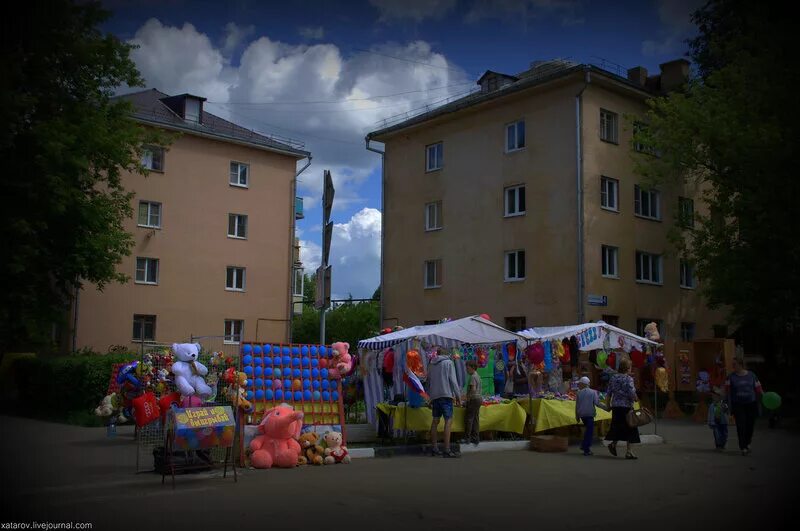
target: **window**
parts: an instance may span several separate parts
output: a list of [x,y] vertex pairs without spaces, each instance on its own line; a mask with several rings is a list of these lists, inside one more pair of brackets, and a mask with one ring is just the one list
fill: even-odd
[[664,339],[666,334],[661,320],[652,318],[638,318],[637,321],[637,335],[641,336],[645,336],[645,328],[649,323],[654,322],[656,323],[661,337],[662,342]]
[[619,183],[617,179],[606,177],[601,177],[601,207],[608,210],[618,211],[618,191]]
[[600,109],[600,132],[601,140],[617,144],[618,142],[618,115],[605,109]]
[[505,281],[517,281],[525,279],[525,250],[519,250],[517,251],[505,252]]
[[442,169],[443,165],[443,142],[438,142],[440,143],[433,144],[426,147],[426,170],[428,172]]
[[145,146],[143,149],[141,162],[143,167],[151,171],[163,172],[164,168],[164,149],[156,146]]
[[509,187],[504,190],[504,204],[505,216],[508,217],[517,216],[525,214],[526,209],[525,188],[524,184],[519,186]]
[[243,333],[243,320],[226,319],[225,324],[224,343],[229,344],[239,344],[241,341]]
[[678,221],[680,226],[686,228],[694,228],[694,201],[689,198],[679,197],[679,219]]
[[425,230],[428,231],[438,230],[442,228],[442,201],[427,203],[425,206]]
[[226,284],[226,290],[233,291],[244,291],[245,287],[245,268],[229,266],[227,267]]
[[150,258],[144,258],[136,257],[136,265],[135,282],[143,284],[158,284],[159,261],[158,259]]
[[440,260],[425,261],[424,280],[424,286],[426,289],[433,288],[437,288],[441,287],[442,275],[442,264]]
[[642,217],[655,220],[660,220],[660,193],[656,190],[644,190],[639,185],[635,185],[634,192],[635,201],[634,210],[636,215]]
[[296,297],[304,297],[304,270],[301,268],[294,269],[293,282],[293,289],[292,294]]
[[619,316],[615,315],[602,315],[601,319],[606,323],[613,326],[619,326]]
[[695,323],[687,322],[681,322],[681,340],[684,342],[690,342],[694,340],[695,332]]
[[640,142],[637,142],[636,139],[637,135],[646,135],[648,127],[644,122],[635,121],[633,125],[634,138],[633,147],[636,152],[651,154],[655,154],[653,148],[646,145]]
[[602,259],[602,276],[609,278],[619,278],[618,269],[618,248],[610,246],[603,245],[601,249]]
[[662,256],[636,251],[636,281],[644,283],[658,284],[662,284],[661,266]]
[[714,338],[727,338],[728,333],[727,332],[727,325],[714,325],[712,326]]
[[695,287],[694,268],[691,263],[681,259],[680,264],[680,287],[690,289],[694,289]]
[[140,201],[138,215],[138,226],[152,228],[161,228],[161,204],[156,202]]
[[230,164],[230,185],[240,187],[248,187],[248,183],[249,165],[242,163],[231,161]]
[[526,316],[520,316],[516,317],[505,317],[505,329],[513,331],[521,331],[527,329],[526,322]]
[[155,341],[156,315],[144,315],[134,314],[133,319],[133,330],[132,337],[134,341]]
[[247,215],[233,214],[229,214],[228,237],[234,238],[247,239],[247,225],[248,217]]
[[506,125],[506,152],[516,151],[525,147],[525,121],[520,121]]

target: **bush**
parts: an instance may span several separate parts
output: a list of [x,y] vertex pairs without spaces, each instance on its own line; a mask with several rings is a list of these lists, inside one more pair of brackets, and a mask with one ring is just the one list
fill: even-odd
[[83,351],[75,355],[52,358],[25,358],[15,361],[13,368],[18,395],[12,406],[12,412],[17,414],[86,425],[101,425],[102,422],[92,423],[88,417],[106,394],[113,365],[132,361],[138,359],[138,355],[133,353],[123,353],[103,354]]

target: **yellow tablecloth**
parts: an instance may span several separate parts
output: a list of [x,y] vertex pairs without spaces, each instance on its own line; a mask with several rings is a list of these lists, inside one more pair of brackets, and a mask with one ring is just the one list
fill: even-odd
[[[510,402],[481,407],[479,413],[479,431],[501,431],[519,433],[523,433],[526,420],[526,412],[517,402]],[[392,417],[393,428],[397,430],[424,431],[430,430],[432,419],[432,411],[429,407],[411,408],[406,408],[405,405],[396,406],[384,403],[379,403],[376,408]],[[455,407],[452,428],[452,432],[464,432],[464,408]],[[442,419],[438,426],[438,432],[444,431],[444,423]]]
[[[561,427],[580,424],[575,420],[575,408],[576,402],[571,400],[557,400],[518,398],[515,400],[527,414],[533,414],[535,425],[534,432],[540,432]],[[612,417],[611,412],[596,407],[596,413],[595,422],[610,421]],[[634,407],[638,409],[640,404],[636,403]]]

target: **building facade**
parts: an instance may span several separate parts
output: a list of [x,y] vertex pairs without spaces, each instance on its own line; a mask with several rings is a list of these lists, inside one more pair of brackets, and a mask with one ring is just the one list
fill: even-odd
[[295,196],[297,161],[311,156],[300,147],[252,132],[204,111],[203,98],[187,95],[170,97],[153,89],[121,97],[134,104],[133,118],[146,127],[154,127],[175,135],[169,147],[147,147],[142,162],[149,171],[147,176],[125,172],[122,177],[125,188],[134,194],[132,201],[134,216],[124,224],[136,241],[131,253],[118,268],[131,279],[125,284],[108,284],[102,292],[91,285],[83,285],[73,305],[73,344],[76,348],[89,347],[103,351],[111,345],[128,346],[145,342],[172,343],[200,336],[218,336],[220,344],[236,345],[243,340],[285,341],[289,339],[294,270],[302,267],[294,252],[294,224],[298,214]]
[[668,234],[675,224],[687,222],[701,206],[696,190],[677,188],[650,189],[634,172],[632,131],[646,111],[646,99],[681,85],[688,74],[688,63],[681,60],[663,64],[661,74],[649,77],[643,68],[631,69],[624,77],[595,66],[556,61],[534,63],[529,71],[512,76],[489,71],[479,80],[480,90],[437,109],[375,131],[366,140],[384,143],[382,317],[385,325],[410,325],[487,312],[495,321],[515,330],[533,326],[555,326],[602,319],[640,333],[645,322],[658,321],[665,336],[675,339],[714,336],[714,327],[725,322],[722,313],[708,311],[700,298],[691,265],[684,263],[669,243]]

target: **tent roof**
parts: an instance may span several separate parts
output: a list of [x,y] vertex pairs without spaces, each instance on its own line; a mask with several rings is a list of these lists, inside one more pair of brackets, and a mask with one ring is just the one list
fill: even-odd
[[523,336],[505,329],[479,316],[472,316],[438,324],[417,326],[363,340],[358,342],[358,347],[374,350],[380,350],[410,339],[425,340],[430,343],[439,346],[452,347],[461,344],[492,344],[526,340]]
[[601,322],[564,326],[552,327],[536,327],[527,329],[519,332],[519,334],[529,339],[535,339],[544,340],[568,338],[592,327],[604,328],[607,332],[613,332],[644,344],[656,346],[661,344],[650,340],[609,324]]

